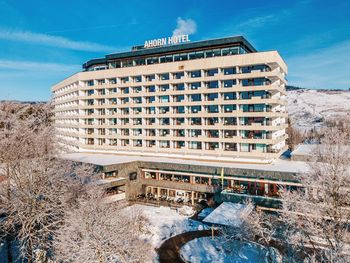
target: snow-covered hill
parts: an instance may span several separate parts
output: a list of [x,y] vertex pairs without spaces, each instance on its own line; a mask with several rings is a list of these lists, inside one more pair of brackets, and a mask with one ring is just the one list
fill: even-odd
[[296,90],[288,91],[287,98],[288,96],[288,103],[287,110],[293,125],[303,130],[307,130],[316,127],[322,126],[324,118],[331,117],[338,115],[346,115],[350,117],[350,91],[324,91],[302,89]]

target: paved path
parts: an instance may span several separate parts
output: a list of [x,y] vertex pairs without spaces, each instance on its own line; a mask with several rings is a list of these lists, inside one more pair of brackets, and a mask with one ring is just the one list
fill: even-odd
[[[212,230],[203,230],[199,231],[191,231],[180,234],[172,237],[166,240],[157,250],[157,252],[159,256],[159,262],[162,263],[175,263],[179,262],[180,263],[184,263],[180,256],[180,250],[183,245],[184,245],[188,242],[196,238],[204,237],[213,235],[212,234]],[[219,233],[216,231],[213,232],[216,236]]]

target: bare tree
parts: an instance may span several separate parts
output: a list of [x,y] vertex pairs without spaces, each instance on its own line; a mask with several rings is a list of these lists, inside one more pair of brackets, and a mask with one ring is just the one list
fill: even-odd
[[282,196],[283,200],[283,210],[282,219],[288,227],[287,237],[289,242],[296,252],[302,254],[308,261],[317,260],[323,262],[350,262],[350,211],[349,207],[350,201],[350,169],[349,134],[340,131],[336,129],[330,129],[325,133],[320,146],[315,154],[316,157],[310,165],[310,169],[308,173],[303,174],[300,178],[303,188],[297,191],[285,191]]
[[302,132],[293,126],[292,125],[290,122],[290,120],[288,120],[288,126],[286,130],[286,131],[288,135],[288,145],[291,150],[294,150],[297,145],[301,143],[306,139]]
[[130,212],[122,211],[126,204],[118,203],[107,204],[95,193],[90,196],[81,200],[78,208],[68,212],[64,226],[58,230],[57,236],[55,240],[55,248],[56,256],[59,261],[83,263],[88,262],[97,262],[101,263],[112,262],[150,262],[151,248],[147,241],[139,237],[146,229],[147,221],[139,211]]
[[[34,257],[35,251],[40,250],[49,252],[53,251],[52,246],[52,240],[56,230],[62,226],[66,212],[75,207],[77,198],[85,195],[87,188],[92,187],[87,182],[94,179],[94,172],[88,173],[88,169],[78,168],[75,164],[55,159],[47,158],[38,158],[34,159],[26,159],[12,164],[9,173],[10,184],[9,189],[5,184],[0,190],[1,205],[7,216],[1,221],[0,226],[4,229],[6,234],[11,234],[19,243],[21,255],[31,263]],[[78,174],[82,170],[85,174]]]
[[[276,225],[278,224],[278,217],[270,215],[260,210],[255,208],[253,203],[250,199],[243,203],[245,206],[239,214],[239,217],[237,221],[230,222],[225,226],[222,227],[220,231],[225,243],[225,249],[228,251],[232,250],[232,243],[238,240],[246,242],[255,242],[267,248],[271,245],[271,241],[275,238],[277,229]],[[274,257],[270,254],[275,251],[270,251],[269,256]]]

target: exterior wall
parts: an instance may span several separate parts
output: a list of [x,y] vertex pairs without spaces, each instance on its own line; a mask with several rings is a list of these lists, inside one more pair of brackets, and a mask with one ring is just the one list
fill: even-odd
[[[102,167],[102,172],[106,173],[114,171],[117,171],[117,177],[121,177],[126,179],[126,199],[133,199],[140,194],[145,192],[145,188],[148,186],[159,188],[164,188],[188,191],[192,191],[198,193],[210,193],[214,194],[222,189],[211,185],[188,183],[176,182],[161,180],[145,179],[142,173],[143,170],[151,170],[159,172],[164,171],[168,171],[169,173],[182,174],[184,175],[191,174],[195,176],[221,180],[221,167],[217,166],[207,166],[189,165],[168,163],[148,162],[142,162],[141,161],[115,165],[110,165]],[[224,168],[224,180],[250,181],[253,185],[254,181],[261,182],[265,181],[268,185],[272,183],[288,186],[299,186],[296,173],[269,171],[252,169],[230,168]],[[129,174],[137,172],[137,180],[130,180]]]
[[[129,153],[148,155],[169,156],[195,158],[195,157],[231,160],[235,158],[256,158],[271,159],[276,158],[286,149],[285,142],[287,136],[285,132],[287,115],[286,110],[285,76],[288,69],[277,51],[272,51],[220,57],[216,57],[158,64],[78,73],[64,80],[53,87],[57,136],[59,141],[71,151],[87,151]],[[242,74],[241,67],[252,65],[268,65],[270,71],[253,71]],[[243,85],[245,81],[264,77],[268,82],[261,86]],[[248,91],[259,91],[266,92],[264,96],[254,96],[244,100],[242,94]],[[263,118],[263,124],[253,121],[248,124],[244,122],[244,118]],[[140,81],[122,82],[123,77],[132,78],[141,75]],[[218,69],[218,73],[213,76],[206,75],[208,69]],[[224,74],[225,68],[235,68],[236,74]],[[201,71],[201,77],[192,78],[190,73],[197,70]],[[225,87],[226,80],[235,80],[236,84],[231,87]],[[179,79],[174,79],[174,72],[183,72],[184,76]],[[170,73],[169,80],[161,80],[162,73]],[[192,90],[191,84],[200,82],[201,88]],[[253,105],[264,105],[263,111],[252,109]],[[146,76],[155,74],[156,79],[148,82]],[[201,125],[192,124],[193,118],[200,119]],[[209,88],[208,85],[217,81],[218,88]],[[263,131],[263,136],[256,139],[254,133]],[[178,84],[184,85],[184,90],[175,90]],[[147,90],[150,86],[155,86],[155,93]],[[162,91],[163,85],[170,85],[168,90]],[[201,96],[200,101],[193,101],[194,96]],[[184,101],[177,101],[178,96],[184,96]],[[184,113],[175,111],[184,106]],[[214,106],[218,109],[210,112],[209,108]],[[129,88],[129,93],[122,93],[125,88]],[[150,124],[151,118],[155,118],[155,123]],[[193,111],[199,105],[200,112]],[[201,135],[192,135],[199,130]],[[155,98],[154,102],[149,101],[151,97]]]

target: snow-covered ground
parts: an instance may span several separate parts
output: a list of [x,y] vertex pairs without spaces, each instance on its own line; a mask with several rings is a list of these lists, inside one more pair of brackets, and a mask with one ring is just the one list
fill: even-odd
[[[266,258],[267,249],[252,243],[246,243],[231,241],[233,248],[232,253],[228,253],[224,247],[223,239],[219,237],[215,237],[213,241],[209,236],[208,238],[201,238],[192,240],[182,247],[181,252],[181,256],[188,262],[194,263],[199,262],[232,262],[245,263],[266,262],[261,260]],[[148,229],[149,233],[145,234],[144,238],[148,239],[154,248],[158,248],[165,240],[171,237],[185,232],[197,230],[209,229],[209,226],[188,218],[195,213],[190,207],[185,207],[178,209],[172,209],[168,207],[159,207],[143,205],[134,205],[124,209],[134,209],[143,213],[143,214],[149,221]],[[157,262],[157,257],[154,252],[154,262]]]
[[268,251],[263,247],[259,245],[252,243],[245,243],[238,241],[233,241],[230,245],[230,252],[225,249],[224,241],[221,237],[216,237],[212,240],[211,237],[203,237],[196,239],[192,240],[182,247],[181,251],[181,255],[183,259],[187,262],[196,263],[209,263],[213,262],[218,263],[233,263],[231,262],[240,263],[251,263],[260,262],[262,263],[267,262],[267,255]]
[[142,212],[145,217],[149,220],[148,233],[146,237],[156,249],[167,239],[171,237],[185,232],[197,230],[202,230],[208,227],[198,222],[188,218],[195,213],[191,208],[186,206],[178,209],[172,209],[168,207],[159,207],[143,205],[134,205],[125,209],[136,209]]
[[350,91],[322,91],[301,89],[299,90],[288,91],[287,95],[288,101],[287,111],[294,126],[302,130],[307,130],[314,127],[321,127],[323,124],[322,119],[325,117],[330,117],[338,115],[346,115],[350,116]]

